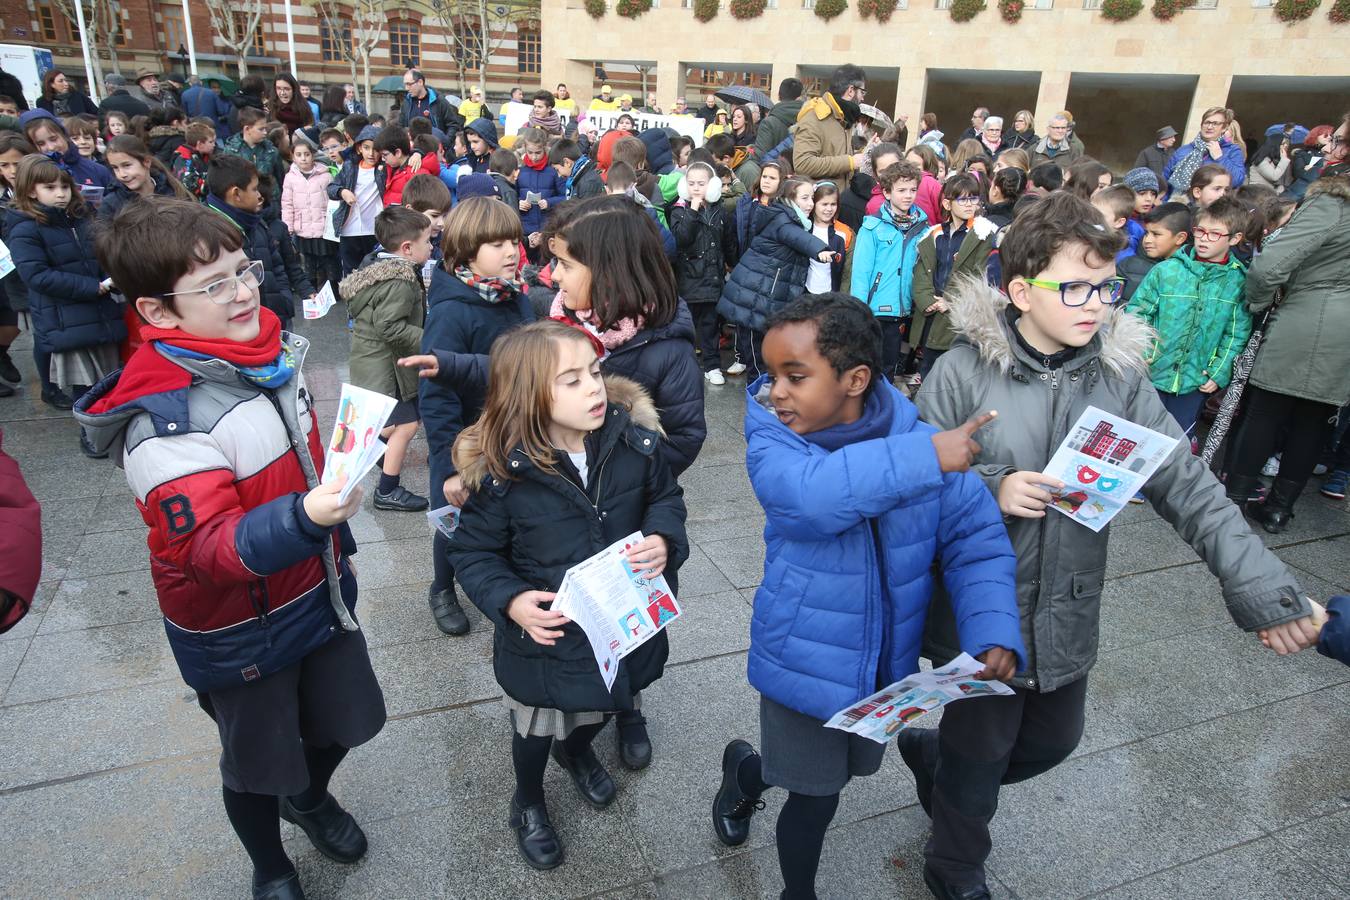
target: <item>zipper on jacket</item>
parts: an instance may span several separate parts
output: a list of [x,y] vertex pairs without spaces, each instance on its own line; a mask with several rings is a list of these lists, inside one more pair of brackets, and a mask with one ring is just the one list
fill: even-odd
[[265,581],[260,580],[250,583],[249,594],[251,603],[258,615],[259,624],[263,631],[266,646],[270,651],[272,644],[270,629],[270,621],[268,617],[268,602]]
[[873,677],[876,683],[868,687],[874,691],[891,682],[891,673],[884,671],[888,667],[885,649],[892,646],[891,627],[891,616],[887,614],[886,596],[887,572],[885,552],[880,530],[879,519],[868,519],[877,561],[877,566],[880,576],[879,584],[881,593],[879,605],[881,614],[882,635],[880,645],[877,649],[876,662],[873,667]]
[[[1036,633],[1035,611],[1038,607],[1044,585],[1044,564],[1047,536],[1046,531],[1050,518],[1049,513],[1041,519],[1038,525],[1039,534],[1038,541],[1038,567],[1036,575],[1035,596],[1032,613],[1028,624],[1031,637],[1031,647],[1037,666],[1039,662],[1039,655],[1035,655]],[[1061,368],[1051,369],[1049,383],[1051,391],[1050,400],[1051,407],[1050,428],[1045,449],[1045,458],[1047,463],[1053,454],[1056,443],[1055,437],[1058,426],[1058,416],[1057,405],[1059,381]],[[1036,674],[1033,670],[1028,676],[1028,687],[1036,687]]]

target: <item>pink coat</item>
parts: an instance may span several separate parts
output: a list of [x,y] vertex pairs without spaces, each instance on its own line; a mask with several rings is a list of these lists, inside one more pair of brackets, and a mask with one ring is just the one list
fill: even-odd
[[[924,211],[930,223],[942,222],[941,207],[941,184],[930,174],[925,172],[922,177],[914,204]],[[876,215],[885,201],[879,183],[873,187],[872,195],[867,204],[866,215]]]
[[317,163],[308,175],[304,174],[293,162],[284,179],[281,206],[281,218],[293,236],[305,238],[323,238],[328,206],[327,189],[332,179],[329,169]]

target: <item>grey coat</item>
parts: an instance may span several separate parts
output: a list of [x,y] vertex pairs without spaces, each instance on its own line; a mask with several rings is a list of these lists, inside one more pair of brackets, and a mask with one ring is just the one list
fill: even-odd
[[1319,179],[1308,189],[1306,198],[1290,220],[1253,260],[1246,283],[1248,309],[1259,314],[1274,302],[1276,290],[1283,287],[1286,296],[1274,314],[1250,376],[1250,384],[1282,394],[1343,407],[1350,399],[1350,175]]
[[[1164,408],[1150,382],[1142,354],[1154,338],[1150,328],[1132,315],[1118,312],[1089,345],[1058,370],[1050,371],[1019,346],[1003,313],[1006,300],[992,287],[965,281],[947,293],[957,340],[924,381],[916,399],[922,418],[942,429],[956,427],[981,411],[996,409],[1000,416],[975,434],[982,448],[975,467],[996,497],[1003,477],[1019,470],[1042,471],[1076,419],[1090,405],[1179,439],[1178,446],[1142,489],[1146,497],[1219,578],[1229,613],[1238,626],[1250,632],[1307,616],[1311,610],[1296,580],[1247,525],[1239,508],[1225,497],[1224,488],[1190,450],[1181,430]],[[1098,533],[1052,510],[1043,519],[1004,518],[1018,559],[1017,584],[1023,636],[1028,652],[1028,667],[1015,681],[1016,685],[1048,692],[1085,676],[1097,657],[1100,607],[1106,571],[1109,526]],[[942,590],[936,590],[925,640],[925,656],[946,660],[958,652],[950,604]]]

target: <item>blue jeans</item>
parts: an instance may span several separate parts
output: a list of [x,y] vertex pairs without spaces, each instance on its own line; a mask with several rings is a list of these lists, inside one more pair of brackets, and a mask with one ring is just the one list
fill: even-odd
[[1197,390],[1183,394],[1173,394],[1158,389],[1158,394],[1164,406],[1181,427],[1188,437],[1192,436],[1200,413],[1209,395],[1203,393]]

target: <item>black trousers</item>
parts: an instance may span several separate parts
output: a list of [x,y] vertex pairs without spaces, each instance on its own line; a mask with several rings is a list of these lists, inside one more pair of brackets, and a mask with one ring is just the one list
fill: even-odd
[[989,825],[997,809],[1000,786],[1026,780],[1051,769],[1068,757],[1077,746],[1083,734],[1087,677],[1045,694],[1018,688],[1014,697],[1000,696],[968,699],[945,707],[940,725],[932,804],[933,831],[924,851],[927,863],[947,884],[970,886],[984,881],[984,863],[991,849]]
[[762,354],[763,332],[755,331],[745,326],[737,325],[735,331],[735,347],[737,360],[746,366],[746,373],[747,385],[751,384],[766,371]]
[[379,243],[373,234],[364,236],[341,236],[339,243],[339,252],[341,263],[341,269],[343,276],[355,270],[366,256],[374,250]]
[[700,364],[703,371],[708,372],[721,368],[720,340],[721,332],[718,324],[719,319],[715,302],[704,302],[690,305],[690,310],[694,320],[696,335],[696,345],[700,352]]
[[1238,433],[1231,473],[1237,476],[1257,476],[1266,460],[1278,449],[1277,444],[1281,431],[1286,429],[1279,478],[1305,484],[1317,463],[1337,409],[1333,405],[1289,396],[1248,385],[1244,397],[1246,403],[1245,414]]
[[902,374],[898,371],[901,359],[901,351],[903,338],[910,321],[908,317],[904,318],[885,316],[877,316],[876,318],[881,328],[882,334],[882,368],[885,375],[889,378]]

